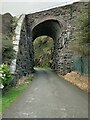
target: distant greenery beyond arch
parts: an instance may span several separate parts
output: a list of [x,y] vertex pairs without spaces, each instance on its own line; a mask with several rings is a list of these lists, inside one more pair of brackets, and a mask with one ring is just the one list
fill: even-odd
[[37,38],[36,38],[33,44],[34,44],[34,58],[35,66],[40,67],[51,67],[52,63],[52,59],[53,49],[54,45],[53,47],[53,39],[51,37],[47,36],[41,36]]

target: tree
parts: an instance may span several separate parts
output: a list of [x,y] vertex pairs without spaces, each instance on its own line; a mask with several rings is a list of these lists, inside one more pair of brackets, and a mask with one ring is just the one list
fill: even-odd
[[78,18],[76,22],[76,29],[77,29],[75,33],[74,31],[74,39],[75,37],[74,43],[72,48],[74,48],[72,49],[76,51],[82,56],[89,56],[90,54],[90,46],[89,48],[90,44],[90,39],[89,35],[90,37],[89,28],[89,24],[90,24],[88,20],[88,11],[86,10],[82,12],[82,13]]
[[12,36],[11,38],[6,35],[2,35],[2,63],[6,63],[6,64],[10,65],[12,60],[14,57],[14,53],[12,41]]

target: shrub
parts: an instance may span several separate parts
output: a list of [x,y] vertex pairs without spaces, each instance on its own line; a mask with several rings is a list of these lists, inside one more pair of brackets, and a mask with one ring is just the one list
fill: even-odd
[[77,31],[74,32],[73,38],[75,39],[71,46],[72,50],[76,51],[76,52],[82,56],[86,56],[90,55],[90,46],[89,48],[90,42],[89,34],[90,35],[89,31],[90,33],[89,28],[88,13],[88,11],[86,10],[84,11],[83,11],[81,15],[77,17],[79,18],[76,20],[76,25]]
[[13,80],[13,76],[11,74],[10,70],[7,65],[3,64],[1,65],[0,66],[0,84],[3,84],[5,87],[5,85],[9,85],[12,80]]
[[12,38],[9,37],[5,35],[3,35],[2,38],[2,62],[6,64],[10,65],[12,60],[14,57],[14,53],[12,41]]

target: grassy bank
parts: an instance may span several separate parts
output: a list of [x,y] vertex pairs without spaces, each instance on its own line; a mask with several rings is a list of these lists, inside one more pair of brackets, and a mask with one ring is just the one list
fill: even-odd
[[[32,79],[33,79],[32,75],[31,77],[28,77],[24,82],[22,79],[23,83],[22,82],[15,87],[14,87],[10,89],[3,95],[2,94],[2,98],[0,98],[0,113],[5,111],[5,109],[9,107],[11,104],[12,103],[16,100],[16,98],[22,94],[28,86]],[[1,106],[2,106],[2,107],[1,108]]]

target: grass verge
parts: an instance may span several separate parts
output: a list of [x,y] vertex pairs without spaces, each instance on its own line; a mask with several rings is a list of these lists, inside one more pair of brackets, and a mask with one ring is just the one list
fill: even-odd
[[0,113],[4,112],[6,108],[8,108],[11,104],[12,103],[14,102],[19,95],[23,93],[28,86],[28,85],[32,79],[32,75],[31,77],[29,76],[26,81],[25,81],[19,85],[17,85],[17,86],[12,88],[9,90],[3,95],[2,94],[2,98],[0,98],[0,106],[3,106],[1,107],[0,108]]

